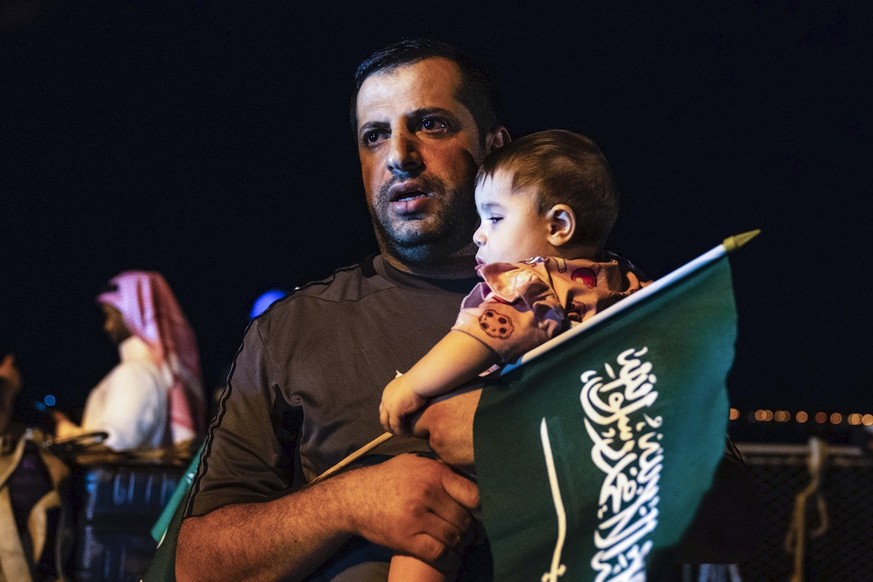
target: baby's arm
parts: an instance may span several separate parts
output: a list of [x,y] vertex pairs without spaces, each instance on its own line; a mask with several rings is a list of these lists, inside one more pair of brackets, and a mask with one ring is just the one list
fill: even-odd
[[380,408],[380,421],[385,429],[395,434],[408,434],[409,427],[405,426],[404,419],[423,406],[428,398],[444,393],[474,378],[481,372],[500,361],[497,353],[480,341],[464,332],[451,331],[441,340],[406,373],[396,378],[385,387]]

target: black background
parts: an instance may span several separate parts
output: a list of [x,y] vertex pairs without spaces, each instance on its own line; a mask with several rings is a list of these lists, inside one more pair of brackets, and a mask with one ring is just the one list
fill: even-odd
[[347,111],[355,64],[373,50],[402,37],[429,36],[457,44],[492,67],[502,86],[509,128],[514,136],[557,126],[593,136],[610,159],[624,195],[624,210],[610,245],[657,278],[736,233],[760,227],[764,234],[732,258],[741,332],[729,391],[736,406],[873,413],[869,297],[871,125],[869,85],[873,64],[867,44],[871,22],[862,4],[731,3],[672,6],[573,3],[514,8],[505,3],[352,3],[312,7],[282,3],[134,2],[128,1],[58,2],[17,0],[0,7],[1,289],[0,350],[16,353],[25,377],[20,414],[31,399],[54,392],[62,409],[74,410],[118,358],[103,334],[94,295],[120,269],[156,269],[166,276],[198,334],[208,387],[235,354],[254,298],[270,286],[289,288],[322,277],[374,250]]

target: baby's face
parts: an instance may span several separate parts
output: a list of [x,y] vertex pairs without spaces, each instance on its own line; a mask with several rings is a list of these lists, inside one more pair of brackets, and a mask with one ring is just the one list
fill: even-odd
[[512,175],[501,170],[478,185],[475,192],[476,206],[481,222],[473,237],[474,242],[478,245],[477,261],[481,263],[516,262],[535,256],[547,256],[555,254],[555,248],[548,241],[550,230],[550,222],[538,212],[534,188],[522,189],[513,192],[511,187]]

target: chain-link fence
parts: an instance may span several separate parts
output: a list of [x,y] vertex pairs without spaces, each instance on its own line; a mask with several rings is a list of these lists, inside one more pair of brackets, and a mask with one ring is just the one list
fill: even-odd
[[[856,582],[873,581],[873,458],[863,455],[857,447],[816,445],[739,444],[759,496],[764,517],[764,529],[760,550],[749,560],[739,564],[743,582],[770,581],[851,581]],[[805,490],[807,495],[798,505],[797,496]],[[786,538],[793,550],[786,550]]]

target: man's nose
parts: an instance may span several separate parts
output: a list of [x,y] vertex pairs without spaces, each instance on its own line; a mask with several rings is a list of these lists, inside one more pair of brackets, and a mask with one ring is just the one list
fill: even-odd
[[422,162],[418,146],[418,138],[413,134],[404,130],[392,132],[390,140],[390,148],[388,154],[387,165],[390,172],[401,177],[410,175],[414,175],[422,168]]

